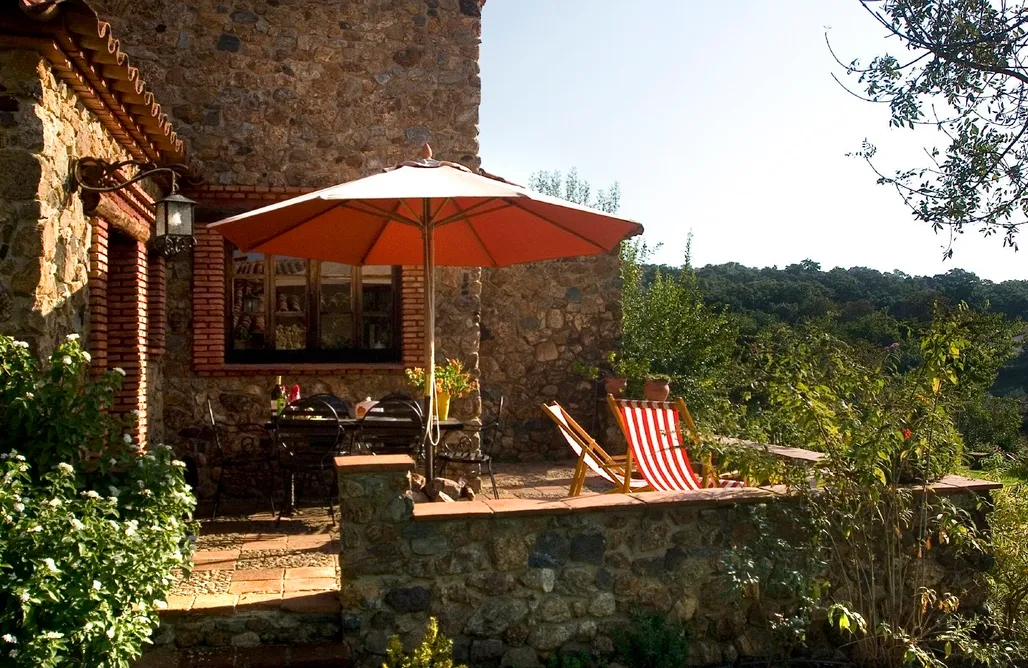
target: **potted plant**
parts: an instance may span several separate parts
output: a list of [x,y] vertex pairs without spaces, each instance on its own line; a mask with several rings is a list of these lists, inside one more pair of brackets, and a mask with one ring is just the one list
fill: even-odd
[[663,402],[668,399],[670,392],[670,378],[666,375],[656,374],[646,376],[643,388],[643,393],[646,400]]
[[644,377],[649,369],[649,363],[645,361],[627,358],[619,355],[616,351],[612,351],[606,355],[612,371],[612,377],[608,379],[606,387],[607,393],[619,397],[623,395],[626,390],[630,380],[637,380]]
[[[457,359],[449,359],[445,365],[435,365],[435,395],[436,415],[441,420],[448,419],[451,398],[455,397],[459,398],[465,396],[477,388],[477,383],[463,367],[463,363]],[[425,374],[424,369],[418,367],[406,370],[408,380],[417,391],[423,394],[425,387]]]

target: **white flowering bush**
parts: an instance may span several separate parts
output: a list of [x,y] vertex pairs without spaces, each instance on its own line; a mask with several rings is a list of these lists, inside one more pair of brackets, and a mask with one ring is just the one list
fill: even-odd
[[0,505],[0,666],[130,666],[151,634],[173,581],[173,568],[188,569],[191,562],[189,534],[196,531],[189,520],[195,501],[184,479],[182,462],[173,461],[169,447],[141,448],[126,437],[133,426],[131,415],[124,419],[109,411],[122,376],[114,372],[91,381],[86,378],[88,356],[73,339],[61,345],[47,366],[39,366],[22,344],[0,335]]

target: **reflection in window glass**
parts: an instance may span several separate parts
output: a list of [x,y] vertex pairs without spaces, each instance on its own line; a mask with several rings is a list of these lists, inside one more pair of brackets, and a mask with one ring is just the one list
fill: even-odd
[[321,265],[319,337],[321,347],[325,349],[342,349],[354,347],[353,278],[353,267],[343,264],[324,262]]
[[307,344],[307,260],[285,257],[275,257],[274,280],[275,309],[274,314],[274,344],[276,350],[296,350],[305,348]]
[[394,333],[393,286],[392,267],[388,266],[371,265],[361,267],[363,348],[372,349],[383,349],[392,347]]
[[231,347],[236,350],[265,349],[266,339],[265,256],[261,254],[247,253],[235,251],[232,260],[233,279],[231,283]]

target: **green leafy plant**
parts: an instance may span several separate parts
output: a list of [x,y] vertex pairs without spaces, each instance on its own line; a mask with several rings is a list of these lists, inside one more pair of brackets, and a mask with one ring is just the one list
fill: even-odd
[[600,378],[600,368],[595,365],[588,365],[579,360],[573,360],[571,364],[571,371],[577,375],[587,380],[596,381]]
[[[825,457],[809,472],[809,478],[793,486],[806,529],[789,549],[800,564],[822,562],[826,565],[816,589],[807,587],[811,610],[822,610],[858,664],[879,667],[907,665],[941,668],[952,654],[982,664],[1007,665],[1015,651],[1012,645],[979,643],[975,630],[983,620],[960,610],[961,589],[937,576],[936,556],[965,567],[982,559],[986,545],[973,511],[928,491],[928,485],[955,465],[962,443],[951,416],[954,405],[963,399],[961,384],[967,359],[984,355],[970,336],[966,311],[951,312],[939,311],[930,327],[921,334],[916,366],[902,370],[894,362],[895,347],[876,352],[856,349],[815,328],[808,326],[771,359],[768,395],[781,418],[792,423],[803,445],[822,451]],[[977,370],[968,372],[974,382]]]
[[[706,425],[722,429],[726,426],[715,421],[725,414],[730,391],[740,382],[736,360],[738,332],[723,311],[706,305],[690,262],[688,250],[682,267],[670,269],[662,267],[650,273],[645,264],[651,250],[642,242],[622,243],[621,260],[623,319],[623,338],[620,358],[633,366],[623,376],[640,382],[649,375],[669,379],[676,395],[684,398],[695,413],[702,417]],[[630,393],[637,394],[642,382],[629,385]]]
[[405,654],[401,640],[398,636],[394,636],[390,639],[387,649],[387,658],[382,668],[465,668],[454,663],[452,657],[453,642],[439,632],[437,620],[433,617],[429,617],[422,643],[410,654]]
[[590,657],[583,652],[577,651],[573,652],[553,652],[547,661],[547,668],[587,668],[590,664]]
[[0,477],[0,664],[7,666],[130,666],[158,623],[157,614],[174,582],[174,569],[189,570],[191,545],[187,536],[196,531],[187,520],[196,502],[184,480],[184,463],[173,460],[169,448],[160,445],[147,450],[132,442],[132,416],[122,419],[110,410],[122,377],[116,370],[90,382],[86,376],[89,357],[73,338],[59,346],[46,367],[40,367],[22,343],[0,335]]
[[995,493],[995,509],[991,519],[992,536],[992,552],[996,560],[995,567],[989,572],[992,583],[992,597],[1005,637],[1028,644],[1028,485],[1020,484]]
[[637,612],[632,615],[629,627],[615,636],[615,653],[619,661],[633,668],[679,668],[684,665],[689,653],[690,639],[682,627],[662,616]]

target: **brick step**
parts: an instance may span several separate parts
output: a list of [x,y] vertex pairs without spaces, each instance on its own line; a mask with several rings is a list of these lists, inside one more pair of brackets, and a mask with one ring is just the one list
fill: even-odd
[[281,645],[270,645],[255,647],[231,647],[157,648],[143,655],[133,668],[347,668],[351,665],[349,649],[345,644],[338,642],[291,646]]

